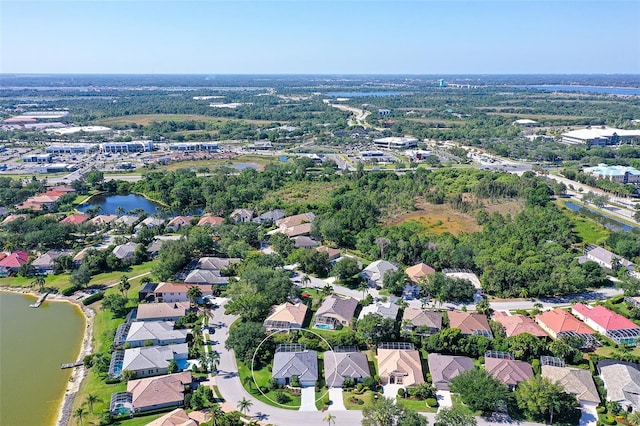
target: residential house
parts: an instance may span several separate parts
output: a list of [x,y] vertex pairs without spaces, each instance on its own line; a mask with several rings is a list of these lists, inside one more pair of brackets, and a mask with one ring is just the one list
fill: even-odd
[[155,290],[158,284],[156,283],[149,282],[144,284],[143,284],[141,288],[138,293],[138,298],[139,302],[147,301],[148,302],[153,302],[155,299]]
[[70,256],[74,253],[69,250],[50,250],[37,258],[32,262],[32,266],[34,269],[35,274],[45,275],[54,273],[55,261],[62,256]]
[[253,222],[258,223],[265,223],[272,222],[274,223],[279,220],[285,218],[285,211],[281,209],[276,209],[271,211],[266,212],[257,217],[252,219]]
[[233,223],[246,222],[250,222],[253,218],[255,214],[256,213],[252,210],[248,209],[236,209],[230,214],[230,218],[235,222]]
[[10,214],[10,215],[3,219],[1,225],[4,226],[8,224],[17,220],[24,220],[28,219],[28,215],[24,214]]
[[122,261],[132,260],[135,256],[135,251],[138,245],[138,244],[133,242],[129,242],[124,244],[116,246],[112,251],[115,256]]
[[93,251],[97,251],[95,247],[86,247],[81,250],[73,256],[72,261],[75,268],[78,268],[81,264],[83,260],[87,255]]
[[584,256],[578,260],[582,263],[585,261],[593,261],[597,263],[602,267],[612,270],[616,270],[621,267],[625,268],[630,272],[634,272],[635,265],[634,263],[603,248],[598,246],[590,246],[584,251]]
[[[193,286],[181,283],[162,282],[157,285],[157,286],[154,292],[154,297],[157,302],[163,302],[167,303],[178,302],[186,302],[190,300],[187,295],[189,288]],[[204,287],[200,287],[203,296],[207,296],[212,294],[211,288]]]
[[418,334],[424,336],[434,334],[440,331],[442,327],[442,318],[443,316],[441,312],[424,310],[420,309],[407,307],[404,311],[403,316],[403,330],[410,333],[414,331]]
[[239,263],[243,260],[239,258],[231,258],[209,257],[201,257],[197,262],[194,269],[209,270],[219,270],[228,269],[231,264]]
[[572,314],[594,330],[620,344],[627,345],[637,345],[640,339],[640,327],[630,320],[600,305],[597,305],[592,307],[581,303],[578,303],[572,306]]
[[272,371],[272,377],[281,385],[289,385],[292,377],[297,376],[301,387],[314,386],[318,378],[318,367],[317,352],[313,350],[308,350],[302,345],[295,344],[291,345],[286,344],[277,346],[274,356]]
[[310,212],[306,212],[308,213],[304,213],[286,217],[276,220],[276,224],[279,228],[284,229],[289,228],[307,223],[312,223],[315,218],[315,214]]
[[640,297],[625,297],[624,300],[627,303],[636,308],[640,308]]
[[598,393],[590,371],[587,369],[581,369],[548,365],[542,365],[542,377],[546,378],[563,386],[566,392],[573,394],[577,397],[581,407],[596,407],[600,402],[600,398]]
[[186,388],[191,386],[193,380],[190,372],[183,372],[159,377],[152,377],[141,379],[128,381],[127,386],[127,392],[131,393],[133,407],[136,412],[142,412],[172,407],[178,407],[184,405],[184,397]]
[[373,262],[364,269],[360,274],[364,281],[370,285],[368,286],[378,287],[382,287],[384,283],[384,276],[389,272],[394,272],[398,270],[398,267],[390,262],[383,260],[379,260]]
[[0,262],[0,276],[7,276],[13,273],[17,273],[21,266],[27,263],[29,258],[28,252],[24,251],[16,251],[3,258]]
[[533,369],[529,363],[508,358],[485,357],[485,368],[489,374],[490,374],[507,385],[512,390],[520,383],[528,379],[534,375]]
[[371,376],[369,368],[368,360],[365,354],[361,352],[353,350],[347,350],[343,351],[341,347],[337,347],[335,351],[326,351],[323,358],[324,362],[325,382],[329,388],[333,387],[338,388],[342,387],[345,378],[351,378],[358,382],[362,382],[364,378]]
[[184,282],[185,284],[194,285],[209,285],[207,286],[216,285],[227,285],[229,282],[229,278],[221,276],[220,271],[216,270],[212,270],[194,269],[185,277]]
[[568,312],[560,308],[556,308],[556,309],[544,312],[544,313],[536,315],[535,319],[539,326],[552,337],[556,338],[564,336],[578,336],[587,339],[594,334],[594,331],[576,318]]
[[411,281],[415,283],[419,283],[427,279],[431,275],[435,274],[436,270],[424,263],[419,263],[415,265],[410,267],[405,270],[406,275]]
[[331,248],[326,246],[321,246],[316,248],[317,251],[323,253],[327,253],[328,256],[330,261],[332,262],[340,258],[342,252],[338,249]]
[[175,321],[179,318],[184,316],[190,309],[189,303],[185,302],[175,302],[173,303],[150,303],[138,305],[137,310],[136,321]]
[[502,325],[507,337],[515,336],[521,334],[526,333],[536,337],[548,337],[547,333],[532,319],[524,315],[520,314],[511,315],[506,312],[494,312],[492,315],[492,319]]
[[153,258],[157,257],[162,246],[168,241],[177,241],[184,237],[183,236],[163,235],[156,235],[153,239],[149,245],[146,250],[147,255],[149,258]]
[[473,361],[471,358],[464,356],[458,356],[444,355],[436,353],[430,353],[428,356],[428,361],[429,371],[432,377],[433,386],[438,390],[449,390],[451,380],[463,372],[474,368]]
[[174,323],[170,321],[144,321],[140,322],[132,322],[125,340],[131,347],[151,346],[149,342],[154,346],[163,346],[173,344],[185,343],[187,336],[187,329],[174,329]]
[[387,302],[381,302],[379,301],[372,304],[363,307],[358,318],[359,320],[363,319],[365,315],[372,314],[377,314],[385,318],[391,319],[394,321],[396,321],[398,315],[399,309],[398,305],[389,301]]
[[303,325],[308,309],[307,306],[302,303],[298,303],[294,304],[287,302],[273,308],[271,313],[264,322],[265,329],[268,331],[280,330],[301,329]]
[[290,239],[292,239],[293,240],[295,249],[296,248],[301,248],[310,249],[318,246],[319,244],[318,242],[310,237],[306,236],[296,236]]
[[353,298],[340,296],[336,294],[327,296],[319,308],[318,308],[314,322],[314,327],[322,329],[335,329],[339,326],[347,326],[353,317],[358,304],[357,300]]
[[388,343],[382,342],[377,349],[378,370],[381,382],[385,385],[388,384],[397,384],[407,387],[424,382],[423,372],[419,352],[415,350],[413,344],[392,342]]
[[124,215],[113,221],[113,224],[121,228],[128,228],[132,227],[137,224],[140,219],[138,216],[132,215]]
[[640,408],[640,364],[607,359],[603,360],[598,363],[598,370],[607,392],[607,399],[618,403],[625,411],[630,409],[637,412]]
[[139,231],[144,228],[152,229],[161,227],[164,224],[165,220],[161,218],[153,217],[147,217],[135,226],[134,230]]
[[448,313],[450,328],[456,328],[460,329],[462,334],[469,335],[481,335],[490,338],[494,337],[493,336],[486,316],[482,314],[473,312],[452,311]]
[[217,216],[205,215],[198,221],[197,226],[218,226],[223,224],[224,222],[224,218],[222,217]]
[[200,417],[200,411],[194,411],[187,413],[183,408],[176,408],[176,409],[166,414],[151,422],[146,424],[146,426],[196,426],[207,423],[207,419]]
[[89,222],[93,225],[99,227],[105,226],[110,224],[119,218],[118,217],[117,215],[98,215],[89,220]]
[[176,232],[183,227],[190,226],[193,218],[192,216],[176,216],[170,220],[167,224],[165,228],[168,231],[172,232]]
[[79,225],[89,220],[90,216],[83,214],[71,214],[60,221],[60,223],[74,225]]
[[168,373],[169,362],[173,361],[184,366],[185,362],[188,358],[188,343],[177,344],[164,346],[154,346],[125,349],[122,367],[122,371],[129,370],[134,372],[136,378],[164,375]]

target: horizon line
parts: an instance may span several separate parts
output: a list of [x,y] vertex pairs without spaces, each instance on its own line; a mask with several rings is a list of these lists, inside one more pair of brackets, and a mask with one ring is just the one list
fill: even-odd
[[219,76],[536,76],[540,75],[547,76],[551,75],[558,76],[640,76],[640,73],[636,72],[598,73],[586,73],[582,72],[568,73],[548,72],[526,73],[429,73],[422,74],[418,73],[173,73],[169,72],[163,73],[133,72],[129,73],[109,72],[0,72],[0,76],[45,76],[76,75],[80,76],[91,75],[132,76],[212,76],[212,77]]

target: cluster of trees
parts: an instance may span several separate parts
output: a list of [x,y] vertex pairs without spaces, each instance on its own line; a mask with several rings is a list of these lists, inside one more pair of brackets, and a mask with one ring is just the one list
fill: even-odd
[[93,228],[89,224],[73,225],[60,223],[56,217],[50,216],[37,216],[32,218],[18,219],[5,225],[0,235],[0,244],[6,249],[12,250],[16,249],[34,249],[45,250],[55,248],[64,248],[71,247],[74,242],[74,233],[87,235]]
[[46,181],[34,178],[26,183],[20,179],[15,179],[8,177],[0,177],[0,206],[11,207],[24,201],[28,198],[42,192],[46,191]]

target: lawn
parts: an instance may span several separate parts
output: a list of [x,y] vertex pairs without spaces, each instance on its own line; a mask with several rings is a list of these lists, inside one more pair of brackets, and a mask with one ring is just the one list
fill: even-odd
[[[375,400],[374,395],[376,395],[376,392],[371,391],[367,391],[360,395],[354,394],[351,392],[343,392],[343,399],[346,410],[362,410],[373,406]],[[349,401],[350,398],[356,398],[364,402],[364,404],[360,405],[356,403]],[[379,394],[379,399],[383,397]]]
[[420,412],[429,412],[433,413],[437,412],[437,408],[430,407],[426,404],[426,400],[415,400],[407,398],[396,398],[397,403],[408,409]]
[[[275,391],[266,392],[264,396],[260,391],[256,389],[256,384],[253,380],[250,368],[241,361],[237,360],[239,376],[245,390],[257,399],[269,405],[281,408],[295,410],[299,409],[301,402],[300,396],[288,394],[290,401],[285,404],[280,405],[275,403]],[[260,387],[267,387],[271,374],[271,373],[266,366],[261,369],[253,372],[253,376]]]
[[582,242],[586,244],[593,244],[600,245],[609,237],[610,231],[606,228],[595,221],[591,219],[587,218],[564,207],[564,202],[558,199],[557,204],[562,212],[568,217],[572,225],[573,230]]
[[332,192],[340,186],[339,183],[307,181],[289,183],[282,188],[275,191],[270,192],[266,199],[283,203],[283,205],[300,205],[305,206],[309,204],[320,206],[328,204],[330,200]]

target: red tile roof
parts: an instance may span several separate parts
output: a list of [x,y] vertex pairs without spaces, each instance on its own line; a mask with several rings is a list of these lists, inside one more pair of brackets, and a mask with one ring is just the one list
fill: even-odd
[[0,261],[0,266],[7,268],[18,268],[23,264],[27,263],[29,255],[27,251],[17,251],[12,253]]
[[222,225],[224,221],[224,218],[217,216],[203,216],[199,221],[197,225],[198,226],[203,226],[208,225],[213,226]]
[[504,312],[495,312],[492,316],[492,320],[499,322],[505,330],[507,337],[515,336],[520,334],[527,333],[537,337],[547,337],[547,333],[543,331],[537,323],[532,319],[520,314],[510,315]]
[[601,326],[606,330],[616,330],[640,328],[630,320],[604,307],[599,305],[592,307],[587,306],[577,302],[572,308],[577,313]]
[[568,312],[560,308],[556,308],[556,309],[536,315],[536,320],[542,323],[554,332],[556,333],[573,331],[579,334],[592,334],[595,332]]
[[73,214],[61,220],[61,223],[77,225],[83,223],[91,218],[87,215],[79,214]]

